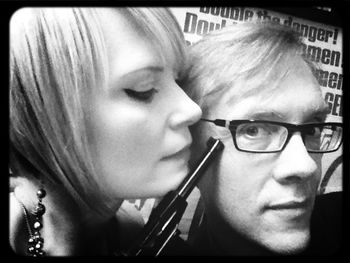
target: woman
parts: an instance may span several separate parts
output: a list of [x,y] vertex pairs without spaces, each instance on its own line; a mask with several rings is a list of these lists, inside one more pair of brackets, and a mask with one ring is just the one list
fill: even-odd
[[46,255],[106,254],[117,251],[117,235],[112,231],[111,220],[125,198],[144,198],[161,196],[178,185],[188,172],[189,147],[192,141],[188,127],[199,120],[202,111],[175,82],[181,78],[186,59],[182,33],[173,16],[167,9],[121,8],[24,8],[13,14],[10,25],[10,79],[10,187],[10,245],[17,254]]

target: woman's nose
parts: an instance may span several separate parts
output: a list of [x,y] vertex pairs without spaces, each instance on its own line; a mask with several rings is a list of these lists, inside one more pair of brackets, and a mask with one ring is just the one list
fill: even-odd
[[170,122],[172,127],[175,128],[183,126],[190,126],[199,121],[202,115],[202,111],[198,104],[196,104],[179,86],[178,99],[175,104],[175,109],[172,115],[171,116]]
[[[289,181],[293,179],[302,180],[306,180],[310,177],[315,176],[318,170],[320,171],[320,162],[321,156],[314,155],[314,158],[309,154],[306,148],[302,138],[299,132],[292,135],[289,141],[281,153],[279,157],[278,162],[273,172],[275,179],[281,182],[285,181]],[[318,162],[316,158],[319,158]]]

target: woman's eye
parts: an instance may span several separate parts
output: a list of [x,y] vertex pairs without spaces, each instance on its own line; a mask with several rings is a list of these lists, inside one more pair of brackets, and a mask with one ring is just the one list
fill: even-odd
[[151,102],[155,94],[156,93],[159,91],[154,88],[151,88],[151,89],[144,91],[138,91],[131,89],[124,89],[125,93],[131,98],[139,101],[146,102]]
[[175,78],[175,83],[181,88],[183,88],[183,79],[177,78]]

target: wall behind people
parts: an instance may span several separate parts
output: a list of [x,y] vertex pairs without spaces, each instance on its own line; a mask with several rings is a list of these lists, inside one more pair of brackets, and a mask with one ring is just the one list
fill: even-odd
[[[311,59],[319,64],[321,69],[317,71],[318,80],[323,91],[324,97],[329,106],[329,112],[326,121],[335,122],[342,122],[342,107],[343,103],[342,90],[343,79],[342,48],[342,28],[309,20],[288,14],[260,8],[232,7],[196,7],[192,8],[170,8],[178,20],[185,35],[186,41],[189,45],[201,39],[203,35],[211,31],[219,29],[226,26],[246,21],[269,20],[292,27],[302,34],[306,39],[304,47],[306,52]],[[325,154],[322,161],[323,169],[322,178],[320,186],[320,193],[336,191],[342,191],[342,147],[334,153]]]

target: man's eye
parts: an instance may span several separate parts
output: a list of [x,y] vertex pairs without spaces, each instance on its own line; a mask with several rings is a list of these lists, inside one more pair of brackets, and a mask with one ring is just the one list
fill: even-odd
[[254,126],[249,126],[251,127],[247,127],[245,131],[246,134],[250,136],[257,136],[255,135],[259,134],[259,130],[258,127]]
[[242,125],[239,130],[239,133],[246,136],[251,137],[258,137],[264,136],[268,134],[268,129],[264,126],[260,124],[250,124],[246,125]]
[[252,124],[243,124],[239,126],[237,130],[237,134],[238,136],[242,136],[247,139],[265,139],[272,136],[276,133],[277,129],[273,125],[269,125],[260,123],[254,123]]
[[322,129],[319,127],[308,127],[305,131],[305,133],[307,136],[311,136],[318,137],[321,135]]
[[144,91],[138,91],[131,89],[124,89],[125,93],[131,98],[139,101],[146,102],[151,102],[155,94],[156,93],[159,91],[154,88],[151,88],[151,89]]

